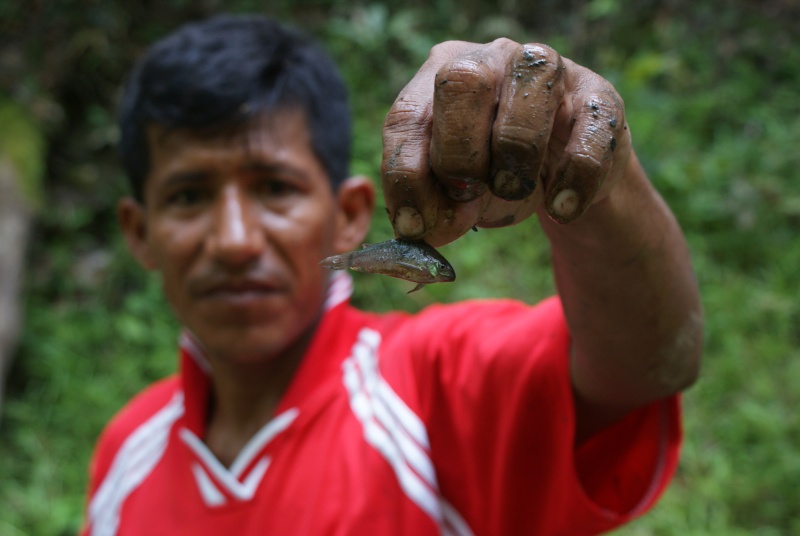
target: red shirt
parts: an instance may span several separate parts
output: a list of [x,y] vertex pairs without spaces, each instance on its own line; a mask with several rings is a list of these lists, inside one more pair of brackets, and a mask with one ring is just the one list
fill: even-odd
[[100,439],[92,465],[85,535],[396,535],[470,534],[493,535],[590,535],[612,529],[647,510],[665,488],[676,467],[681,436],[678,396],[640,409],[575,450],[573,441],[575,421],[568,363],[569,337],[560,303],[555,297],[532,308],[509,299],[432,306],[418,314],[367,314],[342,302],[329,309],[273,420],[253,437],[230,467],[223,467],[202,442],[209,382],[202,354],[186,335],[181,341],[181,374],[156,383],[130,402],[110,423]]

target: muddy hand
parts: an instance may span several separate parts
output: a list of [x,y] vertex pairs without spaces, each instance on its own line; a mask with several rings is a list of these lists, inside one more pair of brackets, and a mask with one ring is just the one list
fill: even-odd
[[631,148],[622,101],[612,86],[596,74],[572,62],[545,45],[531,44],[521,45],[504,38],[485,45],[453,41],[437,45],[414,78],[400,93],[384,123],[382,173],[383,189],[389,216],[398,237],[421,238],[435,246],[447,244],[475,227],[500,227],[520,222],[539,210],[560,223],[570,223],[586,211],[591,204],[603,199],[627,163]]

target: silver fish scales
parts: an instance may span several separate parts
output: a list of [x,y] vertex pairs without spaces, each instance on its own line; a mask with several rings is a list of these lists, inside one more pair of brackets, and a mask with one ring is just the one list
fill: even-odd
[[366,244],[360,249],[329,257],[320,262],[322,266],[335,270],[350,269],[357,271],[382,274],[418,283],[409,293],[417,290],[430,283],[454,281],[456,276],[452,265],[435,249],[423,241],[415,241],[403,239],[394,239],[374,244]]

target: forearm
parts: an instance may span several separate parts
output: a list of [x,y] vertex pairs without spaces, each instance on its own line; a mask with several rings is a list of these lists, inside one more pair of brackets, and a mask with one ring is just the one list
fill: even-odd
[[702,346],[702,314],[699,294],[686,243],[674,217],[650,184],[636,158],[632,155],[624,175],[608,196],[571,224],[561,225],[540,214],[540,222],[551,243],[555,277],[572,337],[572,374],[578,396],[596,405],[626,410],[678,391],[692,383],[697,373]]

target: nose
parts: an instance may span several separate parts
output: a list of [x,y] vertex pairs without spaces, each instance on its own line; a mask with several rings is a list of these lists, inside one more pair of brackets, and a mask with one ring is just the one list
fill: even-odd
[[264,238],[259,226],[258,216],[254,213],[254,209],[249,203],[245,192],[235,186],[230,186],[223,189],[219,198],[215,204],[212,228],[207,243],[211,254],[214,258],[227,265],[239,265],[247,263],[261,254],[265,244]]

